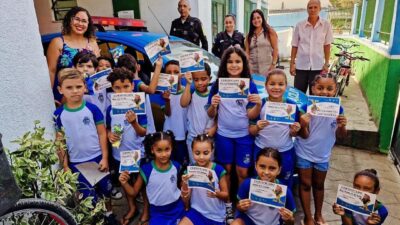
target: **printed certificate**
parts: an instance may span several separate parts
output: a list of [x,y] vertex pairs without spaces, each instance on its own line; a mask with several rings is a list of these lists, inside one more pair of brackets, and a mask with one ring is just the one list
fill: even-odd
[[272,123],[292,124],[296,122],[296,106],[295,104],[283,103],[267,101],[265,104],[265,119]]
[[[174,75],[161,73],[159,77],[159,78],[156,90],[159,91],[163,92],[169,90],[171,93],[176,94],[178,90],[178,85],[179,77],[178,75]],[[153,79],[153,77],[154,73],[152,71],[151,75],[151,79]]]
[[276,208],[280,208],[285,207],[286,200],[287,186],[281,184],[273,183],[266,181],[255,179],[251,179],[251,181],[249,197],[251,201],[260,204]]
[[191,72],[200,71],[204,70],[204,63],[203,52],[201,51],[193,51],[195,52],[185,53],[180,55],[179,58],[180,67],[181,73]]
[[169,44],[169,40],[167,36],[165,36],[150,43],[144,47],[145,51],[153,65],[160,55],[164,55],[172,53],[171,52],[170,46]]
[[120,45],[114,48],[109,50],[109,51],[112,56],[115,63],[119,62],[118,61],[118,58],[122,55],[124,54],[124,46],[122,45]]
[[128,151],[121,151],[120,154],[120,165],[119,172],[127,171],[130,173],[138,173],[139,171],[139,161],[141,158],[141,154],[140,150],[130,150]]
[[334,97],[328,97],[312,96],[308,96],[307,114],[308,113],[309,113],[314,116],[328,117],[332,117],[336,118],[339,114],[340,106],[340,98]]
[[91,161],[82,163],[76,165],[76,167],[79,171],[92,186],[93,186],[110,173],[108,172],[102,172],[99,170],[100,166],[98,163]]
[[215,180],[213,174],[213,173],[210,169],[202,167],[194,166],[188,166],[187,169],[188,174],[192,174],[192,178],[191,176],[188,182],[189,189],[190,188],[198,188],[205,189],[212,192],[215,192]]
[[223,98],[231,98],[235,99],[242,98],[247,98],[247,97],[249,93],[249,85],[250,79],[246,78],[219,78],[219,95]]
[[87,80],[87,84],[89,95],[93,95],[94,93],[98,93],[106,89],[111,87],[111,83],[107,80],[109,73],[113,70],[110,68],[102,71],[100,71],[90,76]]
[[374,210],[374,206],[376,201],[376,195],[371,193],[365,192],[349,187],[339,184],[337,195],[336,203],[344,208],[349,210],[355,213],[369,216]]
[[136,115],[146,114],[145,101],[145,93],[143,92],[136,92],[132,93],[128,93],[112,94],[111,99],[111,104],[112,112],[114,115],[119,114],[125,114],[130,110],[132,110]]

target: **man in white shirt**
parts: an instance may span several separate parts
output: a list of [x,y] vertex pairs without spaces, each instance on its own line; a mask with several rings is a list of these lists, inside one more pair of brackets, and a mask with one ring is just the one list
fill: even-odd
[[311,83],[316,75],[321,73],[322,71],[327,72],[329,68],[330,46],[333,40],[332,28],[329,22],[319,17],[319,14],[321,10],[321,2],[318,0],[309,0],[307,7],[308,16],[307,20],[302,21],[297,24],[294,31],[292,41],[290,72],[292,76],[295,76],[294,82],[294,86],[298,89],[306,93],[308,85],[311,95]]

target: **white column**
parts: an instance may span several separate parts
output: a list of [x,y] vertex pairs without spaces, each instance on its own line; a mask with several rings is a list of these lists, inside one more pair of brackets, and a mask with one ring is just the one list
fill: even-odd
[[0,58],[0,88],[1,92],[0,97],[0,131],[3,135],[3,143],[5,147],[14,150],[16,145],[10,142],[33,128],[33,122],[39,119],[46,130],[49,137],[54,137],[54,127],[52,121],[52,114],[54,110],[54,105],[47,66],[42,47],[37,19],[35,12],[34,4],[32,0],[22,0],[18,1],[13,1],[11,5],[9,1],[0,1],[0,13],[4,19],[0,19],[0,26],[2,30],[0,34],[0,46],[2,46],[2,52]]
[[351,30],[351,34],[356,34],[357,18],[358,16],[359,4],[357,3],[354,4],[353,14],[352,21]]
[[244,1],[242,0],[236,0],[237,2],[237,11],[236,13],[237,17],[236,22],[237,20],[237,30],[243,33],[244,31]]
[[204,32],[206,36],[208,41],[209,51],[211,51],[212,44],[213,40],[212,33],[212,11],[211,13],[212,5],[211,0],[200,0],[202,1],[197,1],[198,17],[201,21],[203,25],[203,32]]
[[374,42],[380,42],[380,34],[377,32],[380,32],[383,14],[385,2],[385,0],[377,0],[376,3],[375,7],[373,23],[371,33],[371,40]]

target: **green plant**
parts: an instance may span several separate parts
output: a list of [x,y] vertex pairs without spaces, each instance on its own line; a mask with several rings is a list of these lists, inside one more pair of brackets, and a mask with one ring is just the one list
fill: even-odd
[[68,208],[73,214],[79,224],[103,224],[102,216],[105,211],[105,200],[99,200],[94,207],[92,203],[93,197],[83,199],[81,195],[77,194],[78,174],[70,171],[64,172],[64,170],[55,168],[58,161],[57,151],[66,151],[65,140],[51,140],[44,138],[45,128],[40,126],[40,122],[35,120],[33,132],[28,132],[13,142],[18,144],[19,148],[13,152],[7,151],[11,163],[11,167],[16,179],[17,183],[21,190],[24,197],[37,198],[43,198],[47,200],[56,202]]

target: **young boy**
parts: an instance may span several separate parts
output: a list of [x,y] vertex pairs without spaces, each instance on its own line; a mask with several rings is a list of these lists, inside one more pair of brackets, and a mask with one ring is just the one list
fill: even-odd
[[181,76],[180,71],[179,62],[175,60],[171,60],[166,63],[165,68],[165,73],[169,74],[178,75],[179,82],[178,85],[178,90],[176,94],[169,94],[169,91],[164,92],[163,96],[165,103],[164,114],[165,112],[165,120],[163,130],[165,131],[170,130],[174,132],[175,140],[176,150],[172,152],[172,159],[178,162],[182,165],[187,164],[189,159],[188,156],[188,152],[186,144],[187,120],[187,109],[180,106],[180,101],[183,91],[181,84]]
[[[59,83],[58,90],[64,96],[66,103],[57,109],[54,113],[57,134],[57,139],[61,140],[65,138],[67,150],[60,149],[59,154],[60,161],[65,171],[70,170],[74,173],[79,171],[76,166],[79,164],[87,162],[95,162],[99,164],[99,170],[103,172],[108,171],[108,160],[107,135],[103,120],[103,116],[99,109],[94,105],[84,100],[83,96],[86,90],[84,75],[76,69],[69,68],[59,71]],[[105,196],[107,199],[110,195],[111,189],[111,183],[108,175],[96,183],[97,189],[90,184],[82,174],[79,174],[78,181],[78,190],[82,193],[84,197],[92,196],[96,202],[98,196]],[[111,207],[111,201],[106,201],[107,211],[106,216],[109,223],[114,224],[115,220]]]
[[[144,147],[142,143],[142,137],[146,136],[147,119],[147,115],[136,115],[133,111],[128,111],[126,114],[114,115],[111,110],[112,106],[109,106],[107,110],[107,135],[110,142],[113,143],[119,140],[121,141],[119,148],[113,146],[112,153],[115,163],[115,171],[119,171],[120,160],[120,151],[141,150],[143,159],[144,155]],[[139,90],[134,90],[133,79],[134,74],[126,68],[117,68],[112,71],[106,79],[111,82],[114,93],[131,93]],[[130,223],[138,212],[135,205],[134,199],[127,195],[129,211],[123,218],[121,223],[126,224]],[[122,127],[122,135],[118,135],[114,133],[113,128],[116,126]],[[143,218],[148,219],[148,215],[143,215]]]
[[[206,133],[210,136],[214,135],[216,131],[216,124],[213,118],[208,117],[207,111],[205,107],[207,104],[209,93],[209,86],[211,70],[208,64],[206,62],[204,71],[193,72],[192,74],[188,73],[185,74],[186,82],[187,80],[185,91],[184,91],[180,101],[181,106],[188,109],[187,117],[188,119],[188,127],[187,146],[191,164],[194,163],[191,146],[193,138],[200,134]],[[193,81],[195,89],[190,88]]]

